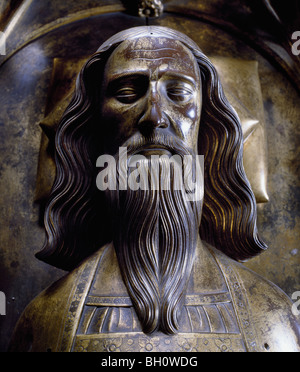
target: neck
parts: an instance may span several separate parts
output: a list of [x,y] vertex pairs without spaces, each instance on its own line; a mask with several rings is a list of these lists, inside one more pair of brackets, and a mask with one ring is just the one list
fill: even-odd
[[198,235],[197,247],[195,255],[194,263],[193,268],[191,275],[187,292],[188,295],[195,294],[201,294],[218,293],[227,292],[228,290],[223,274],[216,261],[212,255],[207,247],[206,243],[201,241],[200,237]]
[[[200,294],[206,294],[227,292],[228,291],[223,274],[217,263],[204,242],[198,236],[197,248],[195,254],[193,267],[187,291],[187,295]],[[129,296],[123,281],[120,270],[113,243],[109,247],[105,252],[97,271],[93,286],[91,288],[94,296],[100,296],[127,297]]]

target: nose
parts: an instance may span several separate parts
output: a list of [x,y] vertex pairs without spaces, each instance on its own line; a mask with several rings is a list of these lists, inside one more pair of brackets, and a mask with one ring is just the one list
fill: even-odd
[[156,128],[168,128],[168,120],[166,116],[162,110],[160,97],[157,92],[150,92],[151,96],[147,100],[144,113],[141,118],[139,122],[139,129],[144,136],[148,135],[152,133]]

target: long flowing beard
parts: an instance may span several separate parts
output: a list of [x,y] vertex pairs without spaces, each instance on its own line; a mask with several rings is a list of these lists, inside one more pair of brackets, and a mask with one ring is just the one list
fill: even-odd
[[[169,334],[175,334],[179,331],[180,314],[184,303],[186,290],[193,265],[195,251],[197,242],[200,214],[200,203],[186,200],[186,190],[175,188],[176,176],[174,169],[170,169],[166,161],[159,159],[156,164],[149,160],[146,168],[153,184],[153,172],[151,175],[151,166],[159,170],[154,189],[133,191],[129,189],[125,191],[119,190],[114,201],[115,217],[115,226],[114,243],[122,275],[138,316],[144,332],[149,333],[160,331]],[[180,145],[172,143],[172,147],[182,156],[190,153]],[[134,142],[133,146],[128,149],[129,158],[140,147]],[[170,190],[165,190],[160,186],[166,181],[166,177],[170,177]]]

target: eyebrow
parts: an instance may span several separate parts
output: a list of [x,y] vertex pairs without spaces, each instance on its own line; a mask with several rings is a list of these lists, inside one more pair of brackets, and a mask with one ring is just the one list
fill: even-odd
[[[193,77],[185,74],[180,73],[173,71],[168,71],[164,74],[168,76],[168,78],[176,80],[183,80],[188,83],[193,85],[196,89],[196,84]],[[159,76],[160,75],[161,75],[165,72],[160,72]]]
[[138,60],[149,61],[158,60],[156,61],[161,60],[165,60],[167,59],[176,60],[175,58],[171,57],[167,57],[155,58],[157,57],[150,58],[146,58],[141,57],[137,58],[133,58],[132,60]]
[[[134,71],[126,71],[118,74],[112,75],[108,82],[108,85],[111,86],[118,83],[119,82],[126,81],[127,79],[133,81],[144,78],[149,78],[149,73],[145,69],[144,73],[143,71],[138,72]],[[190,84],[196,89],[197,85],[193,78],[193,77],[186,75],[173,71],[169,71],[165,72],[161,71],[159,73],[159,78],[164,74],[171,80],[180,80]]]

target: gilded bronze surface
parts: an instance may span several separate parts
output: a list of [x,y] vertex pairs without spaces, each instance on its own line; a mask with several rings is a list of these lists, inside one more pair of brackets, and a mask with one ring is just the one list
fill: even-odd
[[[67,0],[63,2],[56,0],[31,0],[25,1],[3,0],[0,6],[0,30],[7,33],[6,56],[0,56],[1,111],[0,116],[0,150],[1,156],[0,179],[1,211],[0,290],[6,295],[6,316],[0,316],[0,351],[6,351],[15,323],[28,302],[44,288],[63,275],[62,271],[34,259],[34,253],[39,251],[44,240],[44,230],[38,218],[39,210],[35,202],[37,190],[46,190],[53,181],[53,176],[42,188],[36,179],[38,165],[47,164],[38,160],[39,154],[49,161],[48,150],[41,151],[41,130],[39,125],[50,112],[52,98],[54,107],[58,104],[59,93],[50,94],[57,78],[60,85],[65,84],[59,77],[59,71],[65,71],[54,66],[55,60],[77,63],[95,52],[102,42],[117,32],[133,26],[144,25],[146,21],[136,16],[138,1],[104,0]],[[264,239],[271,248],[265,253],[249,261],[245,265],[277,284],[290,296],[299,289],[300,268],[299,261],[299,159],[299,58],[292,54],[290,35],[298,28],[297,1],[290,1],[287,8],[286,3],[272,2],[272,6],[267,8],[267,2],[235,0],[230,2],[222,0],[165,0],[164,17],[155,20],[149,19],[149,23],[174,28],[192,37],[211,58],[221,74],[215,59],[228,60],[251,62],[256,81],[255,62],[257,66],[265,117],[264,133],[268,146],[267,162],[268,170],[268,196],[271,202],[258,205],[258,227]],[[245,80],[238,70],[241,97],[236,94],[236,87],[232,87],[235,96],[233,101],[222,76],[226,94],[243,121],[243,114],[247,113],[254,121],[258,120],[244,95],[251,97],[251,92],[243,86],[250,83],[253,89],[252,79]],[[235,106],[236,98],[245,106],[240,113]],[[255,90],[252,98],[256,101],[259,93]],[[53,70],[57,72],[55,81],[52,76]],[[52,136],[51,131],[46,131],[47,136]],[[44,150],[49,145],[44,141]]]
[[[199,240],[198,250],[186,300],[179,334],[171,336],[159,332],[149,335],[142,332],[131,300],[128,295],[119,271],[115,252],[111,245],[106,246],[72,273],[45,291],[28,307],[19,323],[19,327],[23,333],[16,333],[12,350],[66,352],[206,352],[299,352],[296,324],[290,319],[290,301],[278,288],[209,246],[203,246]],[[211,274],[214,278],[214,283],[211,282]],[[201,271],[201,285],[199,278]]]
[[[192,40],[177,31],[162,27],[142,27],[127,30],[112,37],[85,64],[78,77],[74,95],[56,131],[56,178],[45,213],[46,243],[38,258],[57,267],[72,270],[70,274],[43,292],[27,307],[18,324],[10,347],[10,351],[98,351],[102,352],[131,351],[235,351],[239,352],[300,351],[300,333],[299,320],[292,312],[292,302],[278,287],[236,262],[251,258],[265,250],[267,245],[259,238],[256,226],[256,201],[243,168],[243,134],[241,122],[225,96],[215,67]],[[102,193],[95,189],[95,161],[99,153],[117,156],[119,147],[129,147],[128,158],[136,154],[144,155],[148,162],[153,155],[187,155],[204,154],[204,200],[186,200],[184,189],[139,191],[124,189]],[[249,137],[257,124],[247,120],[244,131]],[[158,160],[160,185],[165,176],[164,161]]]

